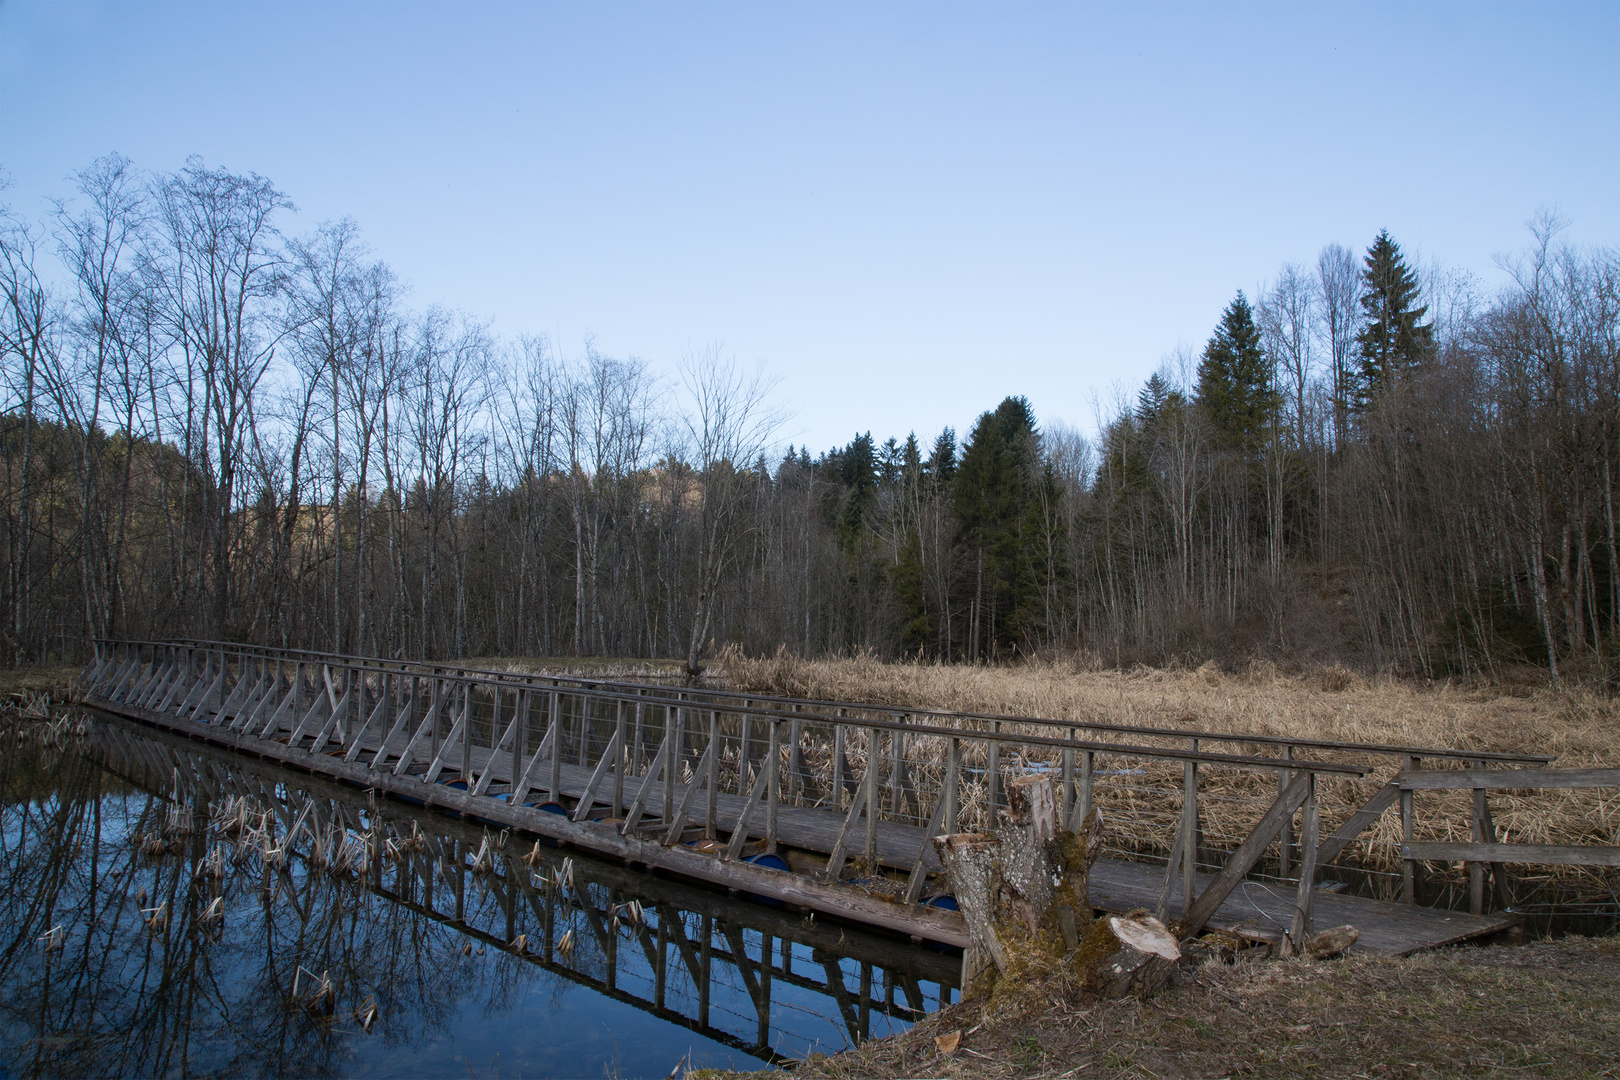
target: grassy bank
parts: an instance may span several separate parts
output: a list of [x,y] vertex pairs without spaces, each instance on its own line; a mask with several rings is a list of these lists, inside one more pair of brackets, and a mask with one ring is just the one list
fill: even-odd
[[[1353,956],[1325,962],[1245,960],[1235,965],[1207,961],[1153,1000],[1085,1001],[1068,994],[1061,984],[1031,987],[1014,1005],[992,1010],[974,1001],[951,1006],[898,1036],[800,1064],[791,1075],[829,1080],[892,1077],[1014,1078],[1325,1077],[1596,1077],[1620,1075],[1614,1032],[1620,1031],[1620,938],[1545,941],[1518,947],[1459,948],[1405,958]],[[942,1053],[936,1038],[957,1031],[964,1033],[955,1053]]]
[[78,666],[60,667],[34,667],[11,669],[0,669],[0,707],[20,708],[47,696],[53,704],[61,704],[71,699],[75,682],[84,669]]

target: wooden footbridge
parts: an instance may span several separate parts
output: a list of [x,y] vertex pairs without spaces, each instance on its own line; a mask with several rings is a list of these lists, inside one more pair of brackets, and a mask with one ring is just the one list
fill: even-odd
[[[257,874],[265,897],[287,904],[302,922],[318,917],[314,891],[323,878],[359,884],[381,899],[464,937],[467,948],[504,954],[772,1064],[787,1060],[779,1050],[838,1049],[838,1029],[852,1045],[952,1002],[961,964],[949,955],[854,927],[816,920],[668,878],[645,874],[583,854],[533,844],[513,834],[386,800],[318,775],[291,775],[279,767],[172,735],[110,724],[90,734],[88,753],[102,767],[163,799],[156,821],[183,821],[185,846],[199,873],[221,852],[252,885]],[[199,892],[175,918],[201,920],[207,897]]]
[[[1441,823],[1440,834],[1496,838],[1483,795],[1495,776],[1549,763],[1545,756],[1353,743],[1009,716],[976,715],[497,671],[197,641],[102,642],[82,681],[89,706],[369,790],[585,850],[622,862],[872,927],[955,946],[967,944],[965,926],[943,889],[932,836],[993,828],[1011,776],[1045,771],[1058,783],[1063,820],[1076,824],[1094,804],[1102,810],[1112,845],[1091,875],[1092,904],[1110,910],[1153,909],[1187,936],[1215,927],[1258,941],[1300,940],[1315,925],[1356,925],[1362,950],[1404,953],[1504,930],[1516,922],[1504,867],[1481,860],[1470,865],[1470,913],[1419,906],[1422,857],[1415,793],[1426,787],[1466,787],[1476,792],[1468,821]],[[1406,857],[1387,901],[1322,889],[1338,858],[1390,813],[1398,815]],[[1320,796],[1331,789],[1335,805],[1357,807],[1337,822],[1323,823]]]

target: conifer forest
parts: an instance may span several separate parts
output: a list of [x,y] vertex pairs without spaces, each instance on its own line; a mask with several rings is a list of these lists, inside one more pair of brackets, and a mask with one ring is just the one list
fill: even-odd
[[1095,663],[1327,662],[1415,677],[1613,680],[1620,660],[1620,251],[1566,246],[1552,217],[1536,219],[1493,283],[1407,254],[1422,237],[1350,237],[1233,294],[1205,342],[1173,353],[1141,387],[1102,398],[1090,431],[1040,419],[1092,410],[983,376],[984,413],[966,430],[858,432],[842,447],[783,446],[787,410],[766,373],[709,348],[664,375],[644,361],[531,337],[500,339],[480,317],[413,301],[348,219],[299,233],[288,198],[268,180],[189,162],[176,173],[145,173],[116,155],[93,162],[67,186],[55,212],[0,220],[0,366],[4,373],[0,653],[8,664],[82,661],[95,637],[198,637],[417,659],[505,655],[679,657],[695,675],[720,648],[973,662],[1071,654]]

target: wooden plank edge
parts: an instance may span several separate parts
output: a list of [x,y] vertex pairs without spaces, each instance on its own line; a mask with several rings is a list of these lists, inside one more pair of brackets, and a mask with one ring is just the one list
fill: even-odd
[[965,949],[970,942],[960,913],[918,905],[905,906],[876,899],[856,889],[816,883],[792,874],[737,862],[724,862],[693,851],[620,835],[615,827],[567,820],[564,816],[503,802],[488,796],[474,796],[409,776],[373,772],[369,767],[223,729],[186,722],[147,710],[87,700],[91,707],[192,738],[286,764],[302,771],[322,773],[354,784],[496,822],[537,835],[718,886],[736,888],[798,905],[818,912]]
[[1620,866],[1620,846],[1576,846],[1492,843],[1457,843],[1413,842],[1401,846],[1402,858],[1429,861],[1453,861],[1543,865]]
[[1620,788],[1620,768],[1586,768],[1582,769],[1510,769],[1488,770],[1409,770],[1398,773],[1392,782],[1404,790],[1453,790],[1482,788],[1489,790],[1604,788]]

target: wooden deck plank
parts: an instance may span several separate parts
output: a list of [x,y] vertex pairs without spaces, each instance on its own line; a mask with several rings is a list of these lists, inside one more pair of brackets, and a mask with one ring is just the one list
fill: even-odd
[[[1402,955],[1508,929],[1515,923],[1514,915],[1503,913],[1477,917],[1460,912],[1385,901],[1319,890],[1314,898],[1316,929],[1349,924],[1362,932],[1352,951]],[[1241,882],[1208,922],[1211,928],[1227,930],[1255,940],[1280,941],[1290,922],[1297,893],[1293,883]],[[1093,868],[1090,879],[1092,905],[1105,910],[1124,911],[1153,906],[1163,880],[1163,868],[1153,864],[1101,859]],[[1176,881],[1169,906],[1169,920],[1179,918],[1182,908],[1180,882]],[[1205,888],[1214,875],[1199,873],[1195,891]]]

